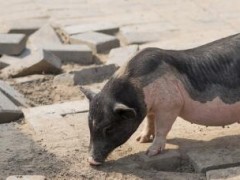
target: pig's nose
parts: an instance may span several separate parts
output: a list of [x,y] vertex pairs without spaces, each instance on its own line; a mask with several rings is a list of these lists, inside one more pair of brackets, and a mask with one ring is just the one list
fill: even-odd
[[95,161],[93,157],[89,157],[88,160],[89,164],[91,165],[98,166],[102,164],[103,163]]

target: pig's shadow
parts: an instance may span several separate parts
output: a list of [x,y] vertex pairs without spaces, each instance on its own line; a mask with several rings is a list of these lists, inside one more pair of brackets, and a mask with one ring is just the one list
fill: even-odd
[[[227,148],[231,150],[235,150],[240,149],[240,143],[239,145],[240,135],[234,135],[232,136],[227,136],[216,138],[206,142],[206,141],[188,139],[180,138],[168,139],[167,143],[177,145],[179,146],[179,150],[184,157],[188,151],[201,148],[205,149],[211,147],[225,149]],[[155,172],[150,170],[143,169],[138,165],[142,163],[144,163],[140,160],[139,156],[144,152],[138,152],[138,153],[126,156],[118,159],[114,161],[108,161],[102,166],[96,168],[100,171],[109,172],[116,172],[124,174],[131,174],[144,179],[152,179],[154,174],[156,174],[156,170]]]

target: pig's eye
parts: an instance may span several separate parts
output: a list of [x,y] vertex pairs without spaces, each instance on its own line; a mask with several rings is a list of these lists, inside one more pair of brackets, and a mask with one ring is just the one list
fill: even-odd
[[104,135],[107,136],[111,135],[114,131],[113,127],[110,125],[108,126],[106,126],[103,130]]

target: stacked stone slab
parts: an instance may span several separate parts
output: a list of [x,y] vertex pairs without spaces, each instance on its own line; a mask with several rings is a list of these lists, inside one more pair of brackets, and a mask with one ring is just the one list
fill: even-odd
[[102,33],[92,32],[89,32],[85,33],[73,35],[70,38],[70,42],[73,44],[85,44],[89,46],[95,54],[96,53],[103,53],[108,51],[112,49],[120,46],[120,42],[119,41],[116,37],[108,35]]
[[54,80],[54,84],[57,85],[84,85],[101,82],[108,79],[109,78],[113,75],[117,68],[116,67],[114,64],[110,64],[108,65],[102,65],[86,67],[78,71],[74,71],[67,73],[61,74],[55,77]]
[[24,115],[23,114],[20,108],[21,107],[26,107],[28,106],[26,101],[23,96],[23,95],[18,92],[8,84],[6,82],[2,81],[0,81],[0,123],[5,123],[18,120],[20,118]]
[[14,55],[18,55],[25,49],[27,37],[23,34],[0,34],[0,54]]
[[64,40],[64,41],[69,42],[70,36],[77,34],[79,34],[93,31],[98,32],[99,32],[112,35],[118,32],[119,28],[115,24],[109,23],[104,23],[100,22],[102,23],[92,23],[76,25],[65,26],[65,27],[59,29],[58,31],[61,36]]
[[73,62],[84,65],[92,64],[93,62],[93,57],[91,49],[88,46],[84,45],[73,45],[65,44],[55,45],[51,44],[47,46],[43,49],[55,55],[64,62],[66,63],[71,62]]
[[22,59],[17,64],[13,64],[3,69],[1,73],[1,77],[5,78],[12,77],[17,77],[35,74],[51,73],[55,74],[61,72],[61,61],[59,58],[52,54],[46,51],[42,50],[38,51],[31,51],[29,55]]
[[6,28],[8,33],[17,33],[24,34],[28,36],[30,35],[39,29],[45,24],[47,23],[46,19],[30,19],[26,21],[13,21],[6,24]]

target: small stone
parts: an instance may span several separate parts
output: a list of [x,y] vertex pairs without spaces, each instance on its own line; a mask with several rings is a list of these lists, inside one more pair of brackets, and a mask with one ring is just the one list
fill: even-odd
[[13,175],[15,176],[10,176],[5,180],[46,180],[46,177],[45,176],[37,175]]
[[25,49],[27,37],[23,34],[0,34],[0,54],[14,55],[18,55]]
[[54,85],[84,85],[101,82],[111,77],[117,69],[115,65],[113,64],[109,64],[111,65],[103,65],[88,67],[82,69],[78,71],[74,71],[67,73],[61,74],[55,77],[53,83],[54,81]]
[[32,51],[31,50],[30,55],[26,56],[22,59],[17,64],[13,64],[3,69],[1,73],[1,77],[5,78],[10,77],[17,77],[35,74],[51,73],[55,74],[60,72],[61,70],[61,61],[59,58],[52,54],[48,52],[40,50],[41,51]]
[[137,53],[138,49],[138,45],[131,45],[129,46],[117,48],[112,49],[109,54],[109,58],[107,62],[107,64],[114,64],[119,67],[123,65],[131,59],[129,58],[131,58]]
[[1,98],[0,105],[0,123],[7,123],[13,121],[15,121],[22,117],[22,115],[23,115],[21,110],[10,100],[6,97],[4,93],[3,94],[1,90],[0,93],[0,100]]
[[149,157],[143,153],[140,156],[143,162],[142,163],[143,168],[144,168],[148,169],[153,168],[160,171],[172,171],[174,170],[181,165],[181,155],[178,150],[169,150],[169,151],[161,153],[161,154],[151,157]]
[[120,42],[119,41],[116,37],[108,35],[102,33],[92,32],[86,32],[88,33],[79,34],[70,36],[70,42],[73,44],[85,44],[89,46],[93,51],[95,53],[103,53],[108,51],[112,49],[120,46]]
[[86,45],[73,45],[62,44],[58,45],[49,45],[43,48],[45,50],[54,54],[55,55],[64,62],[73,62],[85,65],[94,63],[93,62],[93,58],[91,49]]
[[240,166],[236,167],[235,167],[223,169],[211,170],[206,172],[207,180],[224,180],[222,179],[227,180],[239,180],[240,178]]

